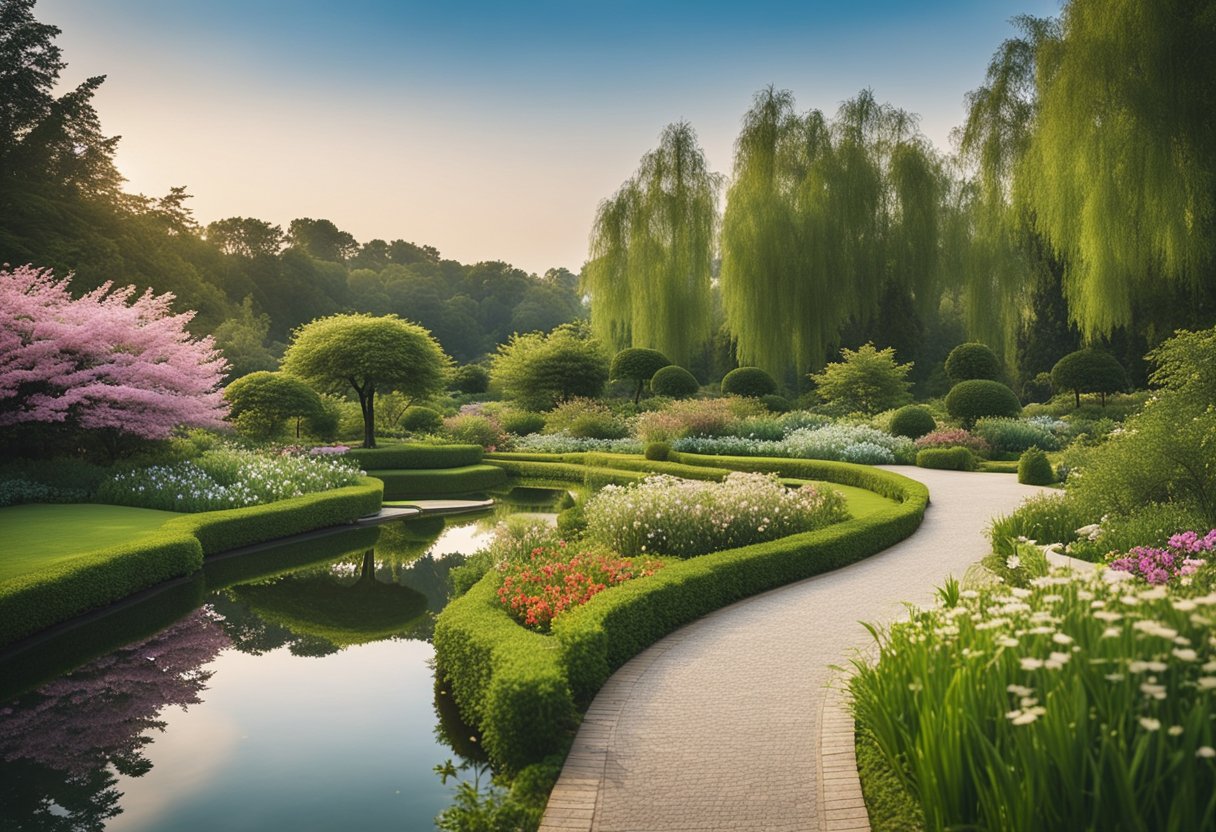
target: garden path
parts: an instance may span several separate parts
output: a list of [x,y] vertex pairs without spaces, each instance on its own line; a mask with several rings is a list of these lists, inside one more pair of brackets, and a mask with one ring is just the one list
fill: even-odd
[[968,566],[991,551],[982,532],[993,515],[1008,512],[1040,488],[1020,485],[1009,475],[955,472],[891,466],[892,470],[927,484],[932,500],[921,527],[908,539],[859,563],[747,599],[695,621],[643,651],[611,676],[589,708],[546,810],[541,831],[674,832],[713,830],[761,830],[765,832],[869,829],[852,756],[852,724],[840,707],[840,675],[830,669],[872,641],[860,621],[887,622],[901,615],[904,601],[928,604],[935,588],[949,573],[961,577]]

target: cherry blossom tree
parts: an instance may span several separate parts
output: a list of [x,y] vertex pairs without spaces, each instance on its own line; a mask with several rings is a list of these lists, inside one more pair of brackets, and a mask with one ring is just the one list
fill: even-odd
[[210,337],[195,338],[185,329],[194,312],[173,313],[173,294],[154,295],[150,289],[138,296],[134,287],[116,288],[109,282],[74,300],[68,289],[69,278],[56,279],[50,271],[29,266],[12,269],[0,267],[0,426],[28,423],[64,423],[87,430],[107,429],[147,439],[167,438],[176,426],[221,427],[226,409],[220,386],[227,365]]

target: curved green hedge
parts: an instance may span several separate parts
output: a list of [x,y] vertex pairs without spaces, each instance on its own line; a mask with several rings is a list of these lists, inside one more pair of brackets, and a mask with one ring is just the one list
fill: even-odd
[[353,449],[347,452],[346,458],[356,462],[365,469],[448,469],[476,465],[482,461],[483,449],[477,445],[465,444],[443,445],[404,444],[372,449]]
[[917,453],[916,466],[931,469],[972,471],[977,468],[977,461],[972,451],[965,447],[958,446],[943,448],[924,448]]
[[[925,486],[894,473],[845,463],[800,460],[715,457],[680,454],[684,465],[704,459],[716,466],[746,470],[773,470],[784,476],[833,481],[869,489],[899,502],[860,520],[855,519],[815,531],[672,563],[652,576],[623,584],[556,620],[551,636],[540,635],[518,625],[497,602],[493,575],[487,575],[465,595],[452,601],[437,619],[434,641],[439,669],[466,720],[481,732],[484,747],[493,761],[510,773],[565,749],[575,717],[614,670],[638,652],[685,623],[742,598],[858,561],[907,537],[919,526],[929,499]],[[553,478],[575,466],[568,463],[515,462],[528,473]]]
[[454,468],[407,470],[374,470],[367,472],[384,483],[384,499],[395,500],[441,496],[485,491],[500,487],[506,483],[507,477],[502,469],[493,465],[481,464]]

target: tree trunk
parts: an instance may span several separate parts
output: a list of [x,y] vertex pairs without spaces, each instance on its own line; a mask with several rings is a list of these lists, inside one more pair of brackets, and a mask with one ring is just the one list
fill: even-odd
[[634,400],[635,406],[639,403],[641,394],[643,387],[644,381],[639,378],[635,392],[635,396]]
[[374,406],[375,391],[369,385],[361,396],[361,403],[364,421],[364,448],[375,448],[375,427],[374,423],[375,413]]
[[1079,389],[1074,389],[1075,401],[1075,406],[1078,410],[1080,406],[1080,400]]

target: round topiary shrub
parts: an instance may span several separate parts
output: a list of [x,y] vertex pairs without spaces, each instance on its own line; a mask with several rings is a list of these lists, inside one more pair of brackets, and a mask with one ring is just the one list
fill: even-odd
[[935,430],[937,426],[936,421],[928,409],[922,406],[914,405],[907,405],[897,410],[892,416],[888,431],[894,435],[917,439]]
[[1022,390],[1022,399],[1027,403],[1045,403],[1051,400],[1053,393],[1053,387],[1050,374],[1042,371],[1023,383]]
[[507,410],[500,414],[499,420],[504,430],[515,435],[524,436],[540,432],[544,429],[546,421],[543,415],[535,412],[519,410]]
[[997,380],[1001,378],[1002,368],[999,360],[995,354],[987,345],[977,342],[969,342],[956,346],[948,355],[944,366],[947,376],[956,383],[963,381],[977,379]]
[[1030,485],[1048,485],[1054,482],[1056,478],[1049,460],[1045,452],[1036,447],[1031,447],[1022,453],[1019,459],[1017,475],[1019,483]]
[[761,396],[761,401],[769,412],[774,413],[784,413],[788,412],[792,409],[792,405],[785,397],[774,394]]
[[740,367],[726,374],[721,383],[721,392],[725,395],[736,395],[745,397],[758,398],[777,393],[777,385],[773,378],[763,370],[757,367]]
[[646,381],[651,379],[658,371],[672,363],[667,357],[657,350],[644,348],[628,348],[618,352],[613,359],[610,368],[610,378],[614,380],[627,380],[635,382],[634,402],[637,404]]
[[443,423],[443,415],[431,408],[423,406],[410,406],[403,412],[401,419],[401,425],[404,430],[411,433],[433,433],[439,431]]
[[947,470],[972,471],[977,467],[976,458],[969,449],[962,447],[952,447],[948,448],[926,448],[919,451],[916,457],[916,466],[925,468]]
[[660,441],[655,441],[648,444],[645,449],[644,455],[647,460],[656,461],[664,461],[668,460],[672,449],[668,443]]
[[1075,406],[1080,408],[1080,393],[1099,393],[1104,407],[1106,394],[1118,392],[1126,388],[1127,384],[1126,372],[1118,360],[1108,353],[1090,349],[1084,349],[1065,356],[1058,361],[1051,371],[1051,380],[1056,390],[1073,390],[1075,397]]
[[651,389],[654,394],[679,399],[688,398],[695,395],[700,389],[700,385],[696,378],[685,368],[675,365],[669,365],[658,370],[651,379]]
[[453,372],[449,386],[449,390],[470,394],[479,394],[487,391],[489,384],[489,371],[480,365],[472,364],[459,367]]
[[1001,416],[1012,417],[1020,414],[1021,408],[1019,400],[1009,387],[999,382],[985,379],[973,379],[958,383],[951,390],[945,400],[946,408],[950,415],[961,420],[969,429],[977,419],[989,416]]

